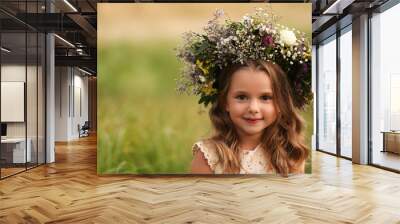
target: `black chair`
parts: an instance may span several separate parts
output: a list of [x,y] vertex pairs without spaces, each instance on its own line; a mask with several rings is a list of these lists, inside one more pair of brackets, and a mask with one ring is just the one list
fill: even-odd
[[89,121],[85,121],[84,125],[80,127],[80,125],[78,125],[79,134],[79,138],[82,137],[87,137],[89,135],[89,131],[90,127]]

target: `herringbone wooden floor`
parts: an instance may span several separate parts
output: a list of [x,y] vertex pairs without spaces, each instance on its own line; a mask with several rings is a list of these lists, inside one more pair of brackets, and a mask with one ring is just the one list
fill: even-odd
[[352,165],[351,162],[318,152],[313,152],[313,174],[286,178],[271,176],[219,177],[147,177],[123,176],[99,177],[96,173],[96,144],[95,137],[89,137],[80,141],[56,145],[56,163],[40,167],[4,180],[0,181],[0,223],[179,223],[374,223],[400,223],[400,175],[368,166]]

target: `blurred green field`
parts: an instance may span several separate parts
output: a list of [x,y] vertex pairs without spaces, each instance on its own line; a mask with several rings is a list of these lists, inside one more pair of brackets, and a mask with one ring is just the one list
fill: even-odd
[[[176,80],[180,74],[181,64],[176,58],[173,49],[177,43],[169,42],[152,42],[135,45],[128,43],[117,42],[111,45],[98,47],[98,141],[97,168],[99,174],[182,174],[189,173],[192,156],[191,148],[194,142],[211,134],[211,127],[207,112],[200,109],[195,96],[179,95],[175,92]],[[303,114],[307,124],[307,142],[309,146],[312,132],[312,107],[309,107]],[[306,168],[308,174],[311,170],[311,159],[309,159]]]

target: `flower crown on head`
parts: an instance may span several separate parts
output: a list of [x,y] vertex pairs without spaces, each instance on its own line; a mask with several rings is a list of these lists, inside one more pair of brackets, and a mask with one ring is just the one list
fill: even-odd
[[218,77],[223,69],[236,64],[243,64],[247,61],[252,60],[260,60],[269,61],[280,66],[287,75],[288,80],[291,86],[294,103],[296,107],[301,109],[310,102],[312,98],[311,85],[311,51],[310,46],[303,33],[291,28],[276,23],[276,16],[259,7],[254,14],[244,16],[242,20],[237,22],[227,19],[224,24],[219,23],[218,19],[223,15],[223,10],[216,11],[213,19],[209,21],[207,25],[204,29],[205,33],[201,34],[190,32],[184,34],[184,43],[178,50],[178,56],[185,64],[181,77],[178,81],[178,91],[200,96],[199,104],[203,103],[206,107],[209,103],[216,101],[218,94]]

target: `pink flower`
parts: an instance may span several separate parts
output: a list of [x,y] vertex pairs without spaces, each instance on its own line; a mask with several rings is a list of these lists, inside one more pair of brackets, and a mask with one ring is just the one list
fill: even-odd
[[264,45],[265,46],[270,47],[274,47],[274,41],[272,36],[271,35],[267,35],[262,38],[262,42]]

